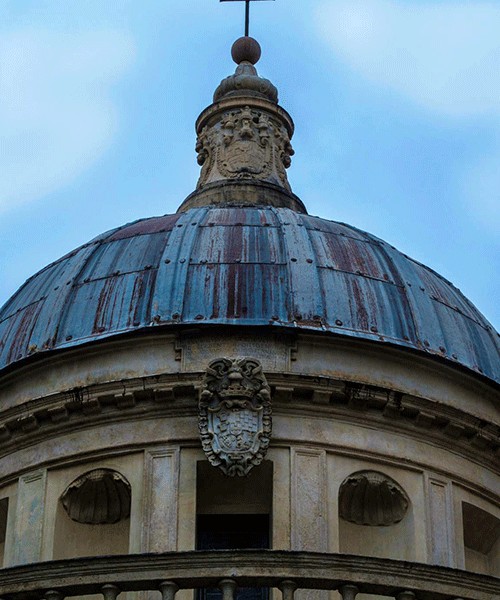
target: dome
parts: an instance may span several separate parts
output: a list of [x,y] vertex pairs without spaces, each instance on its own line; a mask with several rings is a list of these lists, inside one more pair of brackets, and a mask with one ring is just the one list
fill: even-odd
[[497,599],[500,538],[498,380],[500,357],[497,334],[468,300],[445,279],[379,239],[351,226],[309,215],[302,201],[293,194],[285,172],[291,162],[293,121],[277,103],[276,87],[256,74],[257,45],[245,39],[235,45],[236,73],[218,86],[214,103],[202,112],[196,124],[198,161],[202,168],[196,190],[183,201],[176,214],[138,220],[100,235],[32,276],[0,311],[0,597],[11,600],[103,596],[104,600],[117,600],[118,595],[161,593],[163,599],[270,600],[270,589],[280,589],[284,600],[335,595],[343,599],[391,597],[395,600]]
[[213,103],[198,116],[196,150],[201,171],[196,190],[186,198],[175,215],[144,219],[107,232],[45,268],[29,280],[0,310],[0,370],[37,354],[68,348],[113,336],[183,326],[271,327],[357,338],[408,349],[464,367],[491,380],[500,380],[500,356],[498,334],[458,289],[430,269],[412,260],[381,240],[351,226],[309,216],[302,201],[293,194],[286,173],[294,153],[291,142],[294,130],[293,118],[278,104],[277,88],[258,74],[255,65],[261,51],[257,42],[244,37],[234,44],[236,71],[217,87]]
[[498,381],[500,370],[498,335],[479,312],[450,282],[376,237],[351,226],[303,214],[290,209],[268,206],[236,206],[232,204],[192,208],[176,214],[140,220],[105,233],[38,272],[5,304],[0,313],[0,369],[34,355],[96,341],[111,336],[181,325],[289,328],[359,338],[382,344],[391,344],[451,362]]

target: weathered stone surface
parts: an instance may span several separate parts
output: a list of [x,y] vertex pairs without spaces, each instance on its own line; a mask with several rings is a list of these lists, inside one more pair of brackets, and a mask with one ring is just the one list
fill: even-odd
[[234,359],[222,358],[211,362],[206,369],[199,405],[199,426],[202,445],[209,462],[214,466],[218,467],[228,476],[246,476],[252,468],[262,462],[270,442],[272,427],[270,389],[259,361],[255,359],[247,358]]

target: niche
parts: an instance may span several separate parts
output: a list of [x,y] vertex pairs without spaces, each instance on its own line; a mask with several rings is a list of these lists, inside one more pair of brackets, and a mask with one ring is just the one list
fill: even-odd
[[490,574],[496,576],[500,576],[500,519],[480,508],[466,502],[462,502],[463,529],[463,534],[465,561],[465,569],[484,574]]
[[57,508],[53,559],[119,554],[127,554],[129,546],[131,487],[126,478],[116,471],[109,469],[95,469],[84,474],[73,481],[62,494]]
[[8,504],[8,498],[3,498],[5,499],[0,499],[0,568],[2,568],[4,564],[5,551],[6,533],[7,526]]
[[377,471],[366,470],[357,472],[346,478],[340,486],[339,495],[339,544],[341,552],[360,555],[407,560],[414,560],[414,526],[410,500],[402,487],[390,477]]

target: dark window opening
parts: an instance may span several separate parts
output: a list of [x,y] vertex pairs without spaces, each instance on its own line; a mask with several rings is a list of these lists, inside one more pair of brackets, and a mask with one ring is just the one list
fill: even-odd
[[[270,547],[270,523],[268,514],[203,514],[197,516],[197,550],[244,549],[265,549]],[[268,600],[270,591],[266,588],[239,588],[235,593],[236,600]],[[221,600],[222,594],[219,588],[199,589],[196,600]]]

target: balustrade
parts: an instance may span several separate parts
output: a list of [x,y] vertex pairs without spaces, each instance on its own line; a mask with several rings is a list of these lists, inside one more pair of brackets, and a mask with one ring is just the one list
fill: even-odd
[[122,592],[158,591],[158,600],[175,600],[178,590],[220,587],[223,600],[235,600],[238,587],[279,588],[283,600],[293,600],[297,590],[309,589],[339,592],[342,600],[355,600],[359,593],[385,596],[395,600],[500,600],[500,579],[494,577],[431,565],[351,555],[263,550],[201,551],[83,558],[53,561],[9,568],[0,570],[0,600],[63,600],[67,597],[101,593],[103,600],[116,600]]

